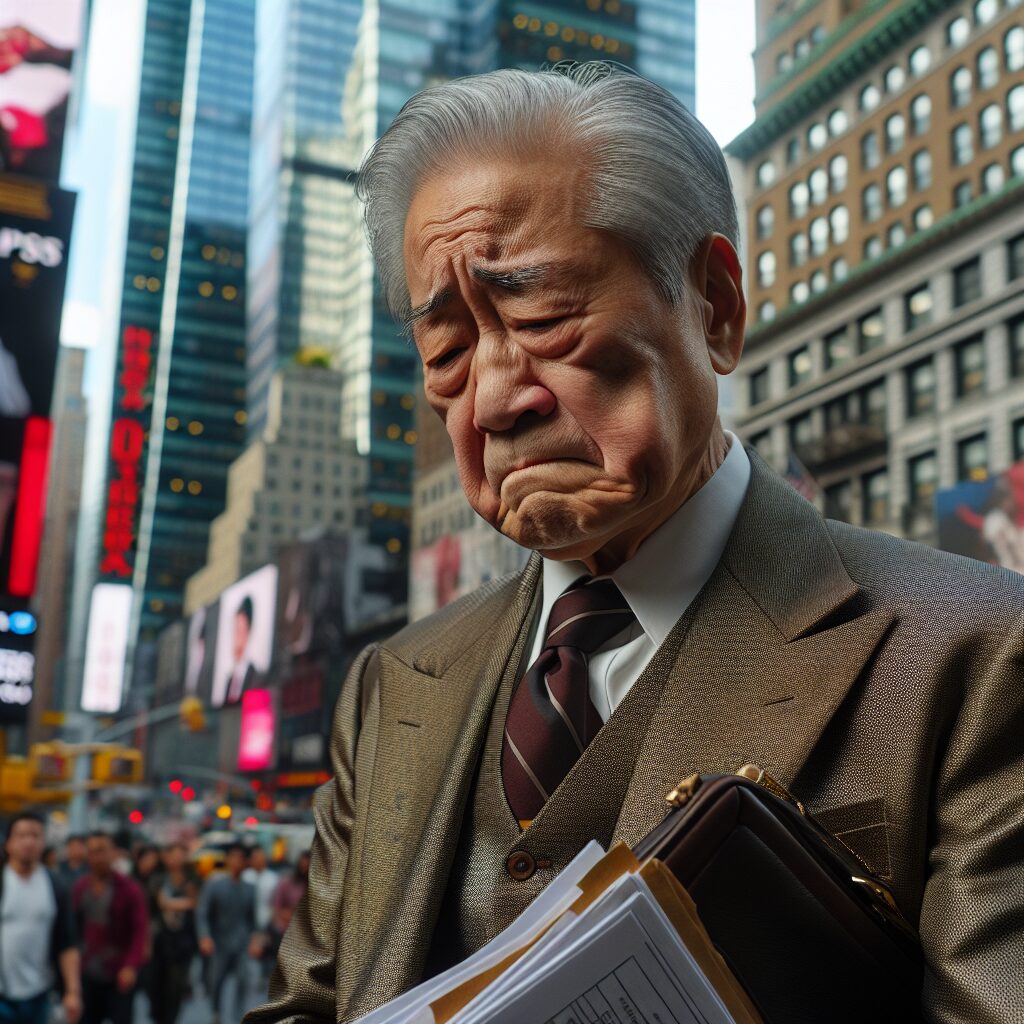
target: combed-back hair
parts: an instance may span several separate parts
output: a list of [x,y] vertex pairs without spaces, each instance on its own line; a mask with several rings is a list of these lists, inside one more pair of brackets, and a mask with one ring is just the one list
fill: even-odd
[[689,261],[708,234],[719,232],[738,248],[738,221],[731,183],[722,152],[706,128],[671,93],[628,69],[604,62],[563,63],[541,71],[501,70],[454,80],[429,88],[412,97],[367,155],[357,176],[357,193],[365,204],[365,226],[386,301],[393,315],[404,321],[411,307],[402,259],[405,219],[416,188],[429,176],[453,168],[472,156],[513,156],[555,150],[581,162],[587,170],[586,225],[622,238],[672,305],[681,302]]

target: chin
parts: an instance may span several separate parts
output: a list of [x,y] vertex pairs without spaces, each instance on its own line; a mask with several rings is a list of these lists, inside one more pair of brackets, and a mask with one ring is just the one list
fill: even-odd
[[603,538],[625,518],[623,508],[597,509],[589,504],[575,502],[562,496],[560,500],[549,493],[526,500],[515,510],[510,510],[499,526],[499,531],[523,547],[543,552],[547,557],[571,559],[584,557],[601,544]]

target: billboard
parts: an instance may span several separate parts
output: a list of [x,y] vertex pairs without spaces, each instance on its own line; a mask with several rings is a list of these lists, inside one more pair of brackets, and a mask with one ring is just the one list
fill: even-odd
[[292,543],[283,548],[278,559],[279,575],[277,617],[277,644],[282,651],[292,656],[340,649],[343,641],[345,612],[344,606],[346,563],[349,545],[343,538],[325,537],[314,541]]
[[66,274],[66,260],[75,196],[62,190],[0,175],[0,594],[26,602],[34,590],[44,515],[51,431],[50,408],[59,344],[59,333]]
[[984,481],[966,482],[937,492],[935,501],[939,548],[1003,566],[1024,574],[1024,460]]
[[24,722],[27,718],[28,706],[33,698],[35,663],[33,644],[37,626],[36,618],[27,610],[6,610],[0,607],[0,723]]
[[220,596],[210,705],[216,707],[238,703],[246,690],[259,687],[262,679],[270,668],[273,652],[274,629],[278,574],[277,566],[268,564],[225,589]]
[[59,177],[63,137],[72,80],[71,66],[75,53],[82,41],[84,0],[0,0],[0,170],[53,182]]
[[184,695],[197,697],[205,704],[209,703],[211,694],[216,644],[219,603],[215,602],[208,606],[202,607],[193,613],[188,622],[185,652],[184,679]]
[[113,714],[121,708],[132,596],[131,584],[98,583],[93,587],[86,642],[81,701],[82,711]]
[[240,771],[262,771],[272,767],[275,732],[275,717],[271,691],[267,689],[250,689],[242,694],[240,729],[237,766]]

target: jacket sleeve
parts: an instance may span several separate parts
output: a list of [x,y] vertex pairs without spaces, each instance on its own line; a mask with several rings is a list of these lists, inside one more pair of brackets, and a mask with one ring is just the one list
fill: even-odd
[[[966,1024],[970,1022],[1024,1020],[1024,972],[1021,968],[1021,952],[1024,948],[1024,740],[1024,615],[1010,628],[997,633],[997,624],[1004,614],[992,614],[988,635],[958,665],[963,700],[941,759],[934,788],[930,869],[919,924],[927,966],[923,1003],[926,1019],[943,1024]],[[1024,598],[1024,586],[1014,592]]]
[[56,906],[56,914],[53,926],[51,946],[52,957],[54,960],[69,949],[74,948],[77,942],[75,918],[70,887],[66,885],[50,871],[49,876],[52,883]]
[[123,960],[123,966],[130,967],[137,971],[145,964],[148,958],[149,940],[149,918],[145,893],[141,886],[128,878],[129,907],[132,935]]
[[337,1018],[335,992],[337,946],[356,795],[355,765],[357,741],[368,694],[375,693],[378,679],[375,646],[369,646],[357,657],[343,686],[332,723],[331,753],[334,778],[315,793],[313,809],[316,826],[307,891],[297,906],[281,944],[276,970],[271,982],[269,1003],[248,1013],[243,1024],[334,1024]]
[[201,887],[195,913],[195,923],[197,938],[203,939],[211,937],[211,910],[212,894],[216,884],[216,878],[208,878]]

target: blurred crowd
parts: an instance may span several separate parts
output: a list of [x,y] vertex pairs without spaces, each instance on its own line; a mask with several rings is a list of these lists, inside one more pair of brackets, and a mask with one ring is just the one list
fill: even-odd
[[46,848],[44,819],[26,812],[9,820],[0,890],[0,1024],[107,1024],[131,1024],[137,1017],[136,1001],[145,996],[152,1024],[175,1024],[195,985],[203,985],[215,1022],[240,1020],[247,986],[266,984],[283,934],[308,884],[309,854],[301,853],[294,863],[271,863],[267,848],[235,842],[222,844],[214,865],[199,862],[194,846],[176,840],[161,846],[102,831],[70,836],[60,848]]

